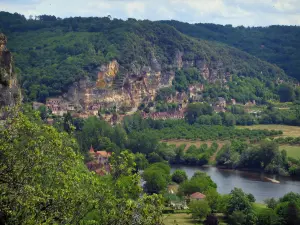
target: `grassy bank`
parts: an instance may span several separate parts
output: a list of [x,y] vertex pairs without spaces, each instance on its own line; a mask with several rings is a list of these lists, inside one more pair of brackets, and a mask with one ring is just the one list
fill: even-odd
[[300,146],[296,145],[298,146],[285,145],[281,145],[280,148],[280,150],[286,150],[287,152],[288,157],[294,158],[296,159],[300,159]]

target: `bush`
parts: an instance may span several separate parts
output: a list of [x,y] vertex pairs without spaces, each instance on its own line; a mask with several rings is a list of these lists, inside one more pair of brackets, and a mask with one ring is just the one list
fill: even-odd
[[183,182],[188,179],[186,172],[183,170],[176,170],[172,175],[172,181],[173,181],[179,184]]

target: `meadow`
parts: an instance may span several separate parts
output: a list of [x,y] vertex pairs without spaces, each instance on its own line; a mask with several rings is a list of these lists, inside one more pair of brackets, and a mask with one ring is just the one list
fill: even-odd
[[280,146],[280,150],[286,150],[287,152],[288,157],[294,158],[296,159],[300,159],[300,146],[283,145],[282,145]]

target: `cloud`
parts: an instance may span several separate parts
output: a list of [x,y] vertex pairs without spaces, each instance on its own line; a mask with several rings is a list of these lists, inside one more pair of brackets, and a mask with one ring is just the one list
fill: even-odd
[[241,25],[248,26],[265,26],[275,24],[296,25],[300,25],[300,0],[265,0],[261,1],[255,0],[87,0],[85,1],[79,0],[0,0],[1,10],[20,13],[26,16],[45,14],[55,15],[59,17],[82,16],[97,16],[101,17],[110,15],[114,18],[118,18],[125,19],[130,18],[156,20],[166,20],[171,19],[193,23],[208,23],[231,24],[235,26]]

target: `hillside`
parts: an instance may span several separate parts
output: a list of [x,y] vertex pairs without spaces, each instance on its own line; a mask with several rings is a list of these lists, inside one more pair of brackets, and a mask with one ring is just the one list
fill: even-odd
[[161,21],[162,23],[170,25],[174,27],[181,32],[190,36],[201,39],[215,41],[224,43],[237,48],[268,62],[275,64],[284,70],[288,75],[300,80],[300,54],[299,52],[300,44],[299,40],[300,36],[300,26],[281,26],[277,25],[266,27],[233,27],[230,25],[222,26],[224,25],[208,24],[199,23],[197,24],[190,24],[177,21]]
[[88,108],[97,103],[96,108],[102,106],[106,108],[114,106],[118,108],[123,107],[125,111],[155,99],[159,89],[174,86],[177,92],[187,92],[191,84],[204,84],[208,92],[203,97],[215,98],[219,95],[229,99],[234,97],[241,101],[246,102],[252,100],[264,101],[268,98],[276,98],[274,86],[281,82],[288,79],[284,72],[276,66],[261,60],[235,48],[218,43],[202,40],[197,40],[181,33],[171,26],[159,22],[139,21],[132,19],[125,21],[108,18],[73,18],[61,19],[51,16],[41,16],[35,20],[26,20],[22,15],[0,12],[0,30],[6,33],[10,41],[10,49],[14,52],[16,64],[20,74],[22,86],[25,91],[26,100],[31,101],[35,100],[44,102],[49,96],[59,96],[64,94],[65,99],[82,108]]

